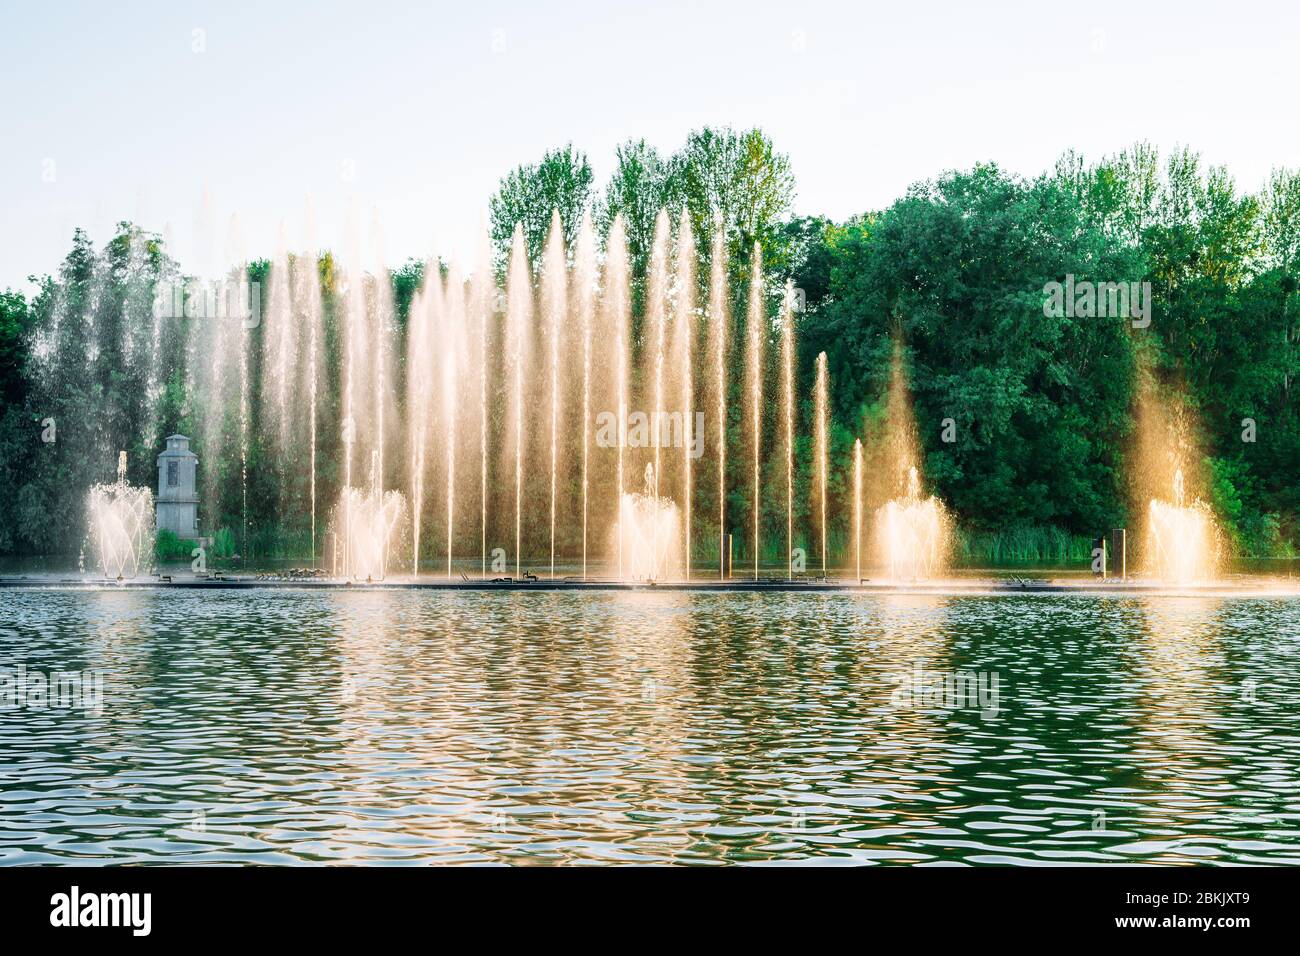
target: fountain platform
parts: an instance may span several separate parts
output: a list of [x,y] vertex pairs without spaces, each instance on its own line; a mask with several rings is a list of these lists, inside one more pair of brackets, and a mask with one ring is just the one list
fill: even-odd
[[396,578],[379,582],[354,581],[336,578],[300,579],[246,575],[182,576],[151,576],[117,582],[104,579],[53,574],[0,576],[0,588],[112,590],[372,590],[592,592],[811,593],[882,595],[987,596],[1050,594],[1076,594],[1094,597],[1300,597],[1300,579],[1256,579],[1189,585],[1177,585],[1148,581],[1093,580],[1081,581],[973,578],[904,583],[883,580],[821,579],[790,579],[669,581],[665,582],[556,579],[477,579],[461,580]]

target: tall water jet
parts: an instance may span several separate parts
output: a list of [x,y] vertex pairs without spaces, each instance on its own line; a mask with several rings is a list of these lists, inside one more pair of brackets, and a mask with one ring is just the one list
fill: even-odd
[[[373,497],[385,500],[387,426],[397,417],[387,412],[394,403],[389,368],[393,310],[389,276],[385,267],[377,222],[372,225],[372,253],[379,269],[373,278],[366,275],[363,265],[358,219],[354,205],[347,217],[347,264],[343,276],[343,399],[340,410],[340,428],[343,445],[344,482],[333,524],[337,551],[342,550],[343,574],[355,576],[354,560],[368,552],[352,541],[354,532],[371,535],[374,531],[367,524],[355,525],[356,508]],[[354,481],[360,466],[369,464],[368,490],[358,490]]]
[[709,320],[708,361],[713,370],[713,384],[717,415],[719,559],[719,579],[726,579],[726,523],[725,519],[726,481],[727,369],[728,329],[725,246],[723,229],[719,227],[715,230],[711,246],[711,264],[708,314]]
[[91,535],[101,572],[109,580],[133,579],[142,569],[147,570],[152,560],[154,536],[154,510],[152,493],[148,487],[133,487],[126,480],[127,456],[125,451],[119,451],[116,482],[111,484],[96,484],[90,488],[88,496],[88,517]]
[[445,446],[446,567],[448,580],[453,576],[456,505],[456,458],[458,451],[457,415],[460,404],[460,372],[465,352],[465,311],[464,284],[457,268],[454,264],[448,271],[443,299],[443,323],[440,336],[442,351],[442,378],[443,442]]
[[582,435],[581,440],[582,580],[587,581],[590,466],[590,442],[592,423],[592,335],[595,312],[596,270],[596,255],[594,229],[589,211],[584,211],[579,229],[574,258],[574,282],[579,326],[581,330],[583,365],[581,411]]
[[625,518],[624,514],[626,426],[630,399],[630,338],[631,306],[629,277],[630,271],[625,224],[621,215],[616,215],[607,239],[603,278],[601,318],[604,341],[612,343],[614,353],[612,357],[613,375],[604,392],[616,408],[616,465],[614,473],[611,515],[615,526],[614,549],[618,578],[625,578]]
[[336,555],[338,535],[342,533],[344,544],[342,573],[348,575],[347,557],[350,553],[350,542],[352,530],[352,498],[354,457],[358,434],[356,416],[359,410],[358,394],[361,390],[366,340],[364,325],[364,297],[362,289],[359,242],[354,209],[350,209],[346,231],[347,239],[347,268],[343,293],[344,306],[343,393],[341,408],[340,435],[343,448],[343,471],[342,514],[335,519]]
[[854,510],[853,515],[854,537],[854,548],[856,568],[856,575],[855,580],[860,583],[862,579],[861,564],[862,489],[862,443],[860,439],[855,439],[854,452]]
[[[646,281],[646,320],[649,361],[653,370],[653,387],[650,409],[652,420],[653,466],[653,494],[648,496],[654,508],[661,502],[662,459],[662,426],[665,416],[664,393],[667,304],[669,222],[666,210],[660,209],[656,220]],[[655,520],[651,525],[653,532],[658,533],[661,524]],[[659,542],[655,541],[653,550],[658,551]]]
[[694,396],[695,382],[693,373],[695,326],[695,249],[691,224],[687,210],[683,208],[678,229],[678,242],[675,283],[676,289],[673,344],[672,349],[674,370],[680,384],[682,409],[682,498],[684,513],[684,540],[683,573],[687,581],[691,575],[692,501],[693,496],[692,473],[692,458],[694,443]]
[[[281,468],[291,458],[290,441],[292,418],[290,407],[296,364],[294,289],[285,228],[281,223],[276,251],[269,274],[269,293],[262,317],[262,421],[274,423],[271,436]],[[282,490],[282,506],[288,505]]]
[[746,383],[749,405],[750,438],[752,454],[752,509],[753,579],[758,580],[759,566],[759,536],[761,481],[760,465],[761,447],[763,350],[766,320],[763,298],[762,252],[756,241],[751,255],[749,301],[746,321],[747,329]]
[[524,438],[525,367],[528,357],[532,315],[531,282],[522,225],[517,223],[513,234],[507,279],[507,333],[509,337],[511,385],[511,409],[514,443],[514,508],[516,576],[522,575],[522,521]]
[[[239,324],[239,428],[241,495],[241,540],[242,560],[246,563],[249,557],[248,538],[248,471],[250,408],[249,330],[252,324],[241,314]],[[228,242],[229,257],[235,262],[230,281],[236,289],[248,289],[247,264],[243,255],[242,233],[238,217],[232,214]]]
[[826,577],[827,565],[827,494],[829,459],[829,438],[828,379],[827,356],[823,350],[817,357],[814,403],[815,423],[815,451],[818,485],[818,502],[820,514],[820,545],[822,560],[822,576]]
[[787,279],[782,300],[781,323],[781,400],[786,481],[787,527],[787,577],[793,578],[794,445],[795,391],[795,338],[793,300],[794,295],[792,282]]
[[426,449],[430,439],[434,374],[434,324],[442,319],[441,282],[436,259],[431,259],[426,268],[421,289],[413,296],[408,317],[406,368],[408,437],[406,455],[409,471],[409,484],[412,514],[412,575],[418,578],[423,525],[427,468]]
[[314,209],[308,199],[306,213],[306,238],[304,254],[296,263],[295,288],[300,290],[295,295],[295,301],[303,303],[308,331],[307,389],[309,405],[308,420],[310,479],[310,536],[311,558],[314,566],[316,557],[317,493],[317,418],[319,377],[318,368],[323,342],[321,289],[315,245]]
[[387,426],[390,421],[396,423],[395,402],[391,391],[393,378],[390,368],[394,310],[392,296],[392,283],[387,266],[382,233],[377,209],[372,209],[370,232],[372,261],[374,265],[373,281],[369,284],[372,294],[367,311],[369,331],[372,337],[372,358],[373,416],[375,423],[376,480],[381,494],[386,486],[386,456]]
[[621,329],[615,339],[619,408],[617,467],[616,490],[618,506],[617,534],[618,576],[622,580],[625,573],[624,552],[625,540],[622,501],[624,495],[625,479],[626,416],[628,408],[629,376],[629,345]]
[[548,236],[543,254],[542,283],[542,301],[544,332],[548,346],[550,479],[550,578],[555,578],[555,557],[557,498],[557,483],[559,467],[560,389],[560,338],[567,311],[566,264],[563,231],[559,213],[557,208],[552,214]]
[[937,497],[925,495],[919,471],[919,443],[903,366],[901,345],[895,344],[887,395],[885,423],[871,454],[871,465],[866,470],[874,479],[874,499],[883,502],[875,514],[875,537],[877,560],[890,579],[897,582],[923,581],[939,576],[946,569],[951,543],[951,520],[942,502]]
[[242,553],[242,560],[246,563],[250,555],[248,545],[248,479],[250,392],[248,329],[247,323],[240,322],[240,367],[239,384],[240,392],[239,415],[241,493]]
[[471,308],[478,321],[473,324],[477,338],[479,416],[480,514],[481,576],[487,577],[487,498],[488,476],[488,361],[489,317],[496,303],[496,287],[491,264],[490,241],[485,229],[480,235],[471,290]]
[[[190,291],[202,297],[199,316],[207,315],[208,293],[212,290],[216,308],[209,318],[189,322],[190,380],[187,384],[190,393],[201,398],[197,405],[199,420],[197,430],[203,471],[204,503],[204,522],[211,533],[217,533],[223,514],[223,468],[228,464],[232,449],[238,448],[239,374],[234,365],[240,345],[237,316],[227,310],[229,278],[213,273],[199,276],[190,286]],[[191,306],[187,303],[187,316]]]
[[1185,401],[1173,390],[1163,393],[1147,363],[1140,358],[1136,395],[1135,466],[1131,473],[1135,503],[1145,521],[1145,530],[1137,539],[1138,563],[1145,573],[1170,584],[1187,584],[1211,581],[1217,578],[1224,550],[1224,536],[1209,504],[1199,491],[1205,487],[1204,475],[1196,465],[1202,458],[1195,435],[1194,418]]

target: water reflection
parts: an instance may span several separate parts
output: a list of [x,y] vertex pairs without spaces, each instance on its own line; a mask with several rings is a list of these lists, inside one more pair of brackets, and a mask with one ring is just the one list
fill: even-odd
[[[344,591],[193,592],[15,590],[0,608],[0,667],[103,670],[108,677],[103,714],[12,708],[0,712],[0,862],[792,862],[819,860],[869,863],[1300,862],[1297,827],[1300,601],[1150,598],[611,592],[607,594]],[[928,682],[981,673],[999,678],[996,714],[958,700],[896,694],[919,673]]]
[[1234,858],[1236,852],[1287,851],[1295,829],[1287,824],[1287,799],[1278,800],[1268,785],[1292,773],[1293,737],[1258,730],[1280,716],[1284,702],[1260,692],[1271,668],[1259,668],[1253,658],[1263,650],[1272,665],[1278,639],[1268,628],[1275,609],[1269,602],[1242,602],[1190,597],[1144,601],[1144,653],[1132,676],[1142,695],[1133,737],[1132,758],[1144,777],[1143,793],[1132,800],[1131,839],[1112,848],[1139,858],[1216,860]]

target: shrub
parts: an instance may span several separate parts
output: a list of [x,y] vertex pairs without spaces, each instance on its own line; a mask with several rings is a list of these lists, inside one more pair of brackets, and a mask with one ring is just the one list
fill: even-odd
[[188,560],[191,556],[193,549],[198,545],[195,541],[181,538],[169,529],[163,529],[157,532],[155,540],[155,560],[160,562],[167,561]]
[[213,540],[213,551],[216,557],[229,558],[235,554],[236,543],[234,534],[229,527],[223,527],[215,533]]

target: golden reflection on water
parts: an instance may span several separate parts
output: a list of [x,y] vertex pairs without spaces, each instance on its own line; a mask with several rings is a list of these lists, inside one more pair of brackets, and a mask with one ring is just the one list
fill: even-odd
[[[1143,599],[1140,604],[1145,627],[1140,634],[1142,654],[1132,677],[1140,683],[1136,746],[1131,758],[1141,767],[1146,790],[1151,795],[1137,812],[1140,829],[1147,832],[1170,831],[1175,825],[1175,817],[1200,821],[1208,836],[1233,824],[1232,815],[1242,816],[1240,769],[1232,758],[1236,746],[1227,732],[1228,710],[1242,691],[1228,671],[1219,632],[1229,607],[1223,598],[1183,596]],[[1166,863],[1180,861],[1173,848],[1157,840],[1148,843]]]
[[[481,844],[531,843],[525,828],[539,813],[557,817],[565,810],[582,826],[608,832],[643,828],[628,821],[622,806],[654,805],[656,792],[690,788],[692,735],[719,730],[692,726],[688,716],[697,703],[691,641],[691,599],[687,593],[615,592],[606,602],[575,605],[558,594],[504,596],[490,618],[470,606],[454,605],[438,613],[382,606],[392,596],[361,592],[342,595],[337,633],[345,761],[362,766],[375,763],[375,741],[400,734],[403,748],[386,759],[426,768],[421,782],[451,796],[442,815],[403,824],[410,836],[459,850],[472,861]],[[618,793],[603,801],[591,800],[585,790],[602,776],[601,766],[638,758],[661,769],[652,774],[618,778]],[[370,773],[365,793],[377,808],[401,795],[400,773]],[[559,839],[543,851],[549,860],[561,862],[582,857],[582,847]],[[583,642],[583,653],[575,653],[575,643],[537,631],[539,609],[560,629]],[[681,820],[682,813],[665,804],[662,818]],[[686,839],[663,840],[665,853]],[[419,708],[404,707],[407,697],[420,697]],[[547,796],[540,809],[533,798]]]
[[1141,664],[1134,676],[1141,682],[1143,730],[1145,739],[1169,752],[1167,757],[1174,762],[1163,770],[1162,775],[1172,778],[1191,769],[1194,761],[1184,762],[1200,749],[1205,736],[1211,732],[1220,712],[1212,695],[1205,690],[1217,683],[1214,623],[1223,601],[1212,598],[1150,598],[1140,603],[1146,627],[1140,638],[1145,646]]
[[[42,712],[10,713],[0,723],[1,785],[18,778],[30,793],[5,805],[26,836],[0,846],[0,860],[472,862],[740,862],[835,857],[861,862],[1300,861],[1300,837],[1284,814],[1300,783],[1295,710],[1300,607],[1292,600],[1063,596],[770,594],[658,592],[488,594],[366,591],[164,594],[109,589],[86,593],[14,592],[0,621],[0,654],[24,656],[30,666],[103,667],[113,689],[102,719]],[[918,667],[926,678],[985,671],[1001,675],[1001,710],[990,720],[972,707],[893,699]],[[196,809],[208,814],[205,833],[173,822]],[[1245,684],[1262,681],[1257,705],[1243,700]]]

